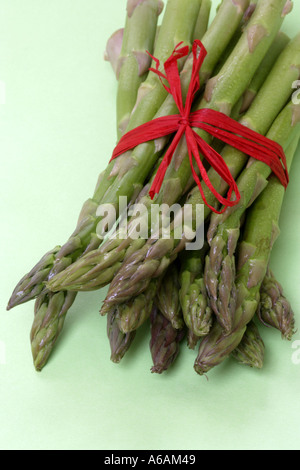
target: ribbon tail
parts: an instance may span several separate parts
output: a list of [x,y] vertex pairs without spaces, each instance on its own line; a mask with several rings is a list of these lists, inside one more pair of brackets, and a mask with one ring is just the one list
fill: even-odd
[[200,88],[200,75],[199,77],[201,67],[207,54],[207,52],[204,46],[200,40],[195,40],[193,44],[192,50],[193,58],[193,65],[190,84],[187,95],[186,100],[185,108],[189,110],[191,109],[193,101],[197,92]]
[[[240,194],[235,181],[221,156],[213,149],[190,128],[187,128],[187,137],[189,153],[189,157],[193,176],[197,184],[204,202],[213,212],[220,214],[224,212],[227,207],[232,207],[238,203],[240,199]],[[227,197],[226,199],[215,189],[210,180],[199,155],[199,148],[205,158],[213,163],[214,163],[215,169],[221,177],[225,180],[229,187]],[[195,159],[202,179],[205,184],[215,197],[220,204],[224,205],[224,209],[221,211],[217,211],[213,206],[209,204],[206,198],[199,178],[193,166],[193,158]],[[231,200],[232,195],[234,192],[236,196],[235,200]],[[216,157],[218,164],[212,161]]]

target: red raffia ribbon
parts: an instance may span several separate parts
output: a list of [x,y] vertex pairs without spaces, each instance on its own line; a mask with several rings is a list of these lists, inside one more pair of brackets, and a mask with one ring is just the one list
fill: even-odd
[[[180,78],[178,70],[178,60],[189,54],[189,46],[180,47],[182,43],[178,44],[169,58],[164,65],[165,75],[159,71],[160,61],[151,55],[156,64],[156,69],[150,68],[149,70],[157,74],[167,92],[171,94],[179,110],[179,114],[157,118],[130,131],[121,138],[113,153],[111,160],[140,144],[172,134],[175,134],[165,154],[155,177],[149,193],[152,199],[159,193],[167,169],[170,164],[176,148],[181,139],[185,134],[192,174],[199,188],[204,203],[215,213],[222,213],[229,207],[236,205],[240,199],[240,194],[236,183],[221,155],[219,154],[195,132],[194,128],[202,129],[211,135],[250,156],[267,164],[286,189],[289,179],[284,151],[279,144],[244,126],[223,113],[205,108],[191,113],[193,101],[200,88],[199,72],[207,53],[201,41],[195,40],[192,47],[193,59],[193,65],[191,79],[186,99],[185,106],[183,103]],[[199,154],[199,150],[203,156],[227,184],[229,188],[226,198],[219,194],[210,181]],[[193,158],[195,159],[201,178],[219,202],[225,207],[219,212],[207,203],[198,175],[194,169]],[[167,80],[169,86],[164,85],[162,79]],[[235,199],[231,201],[232,193],[235,193]]]

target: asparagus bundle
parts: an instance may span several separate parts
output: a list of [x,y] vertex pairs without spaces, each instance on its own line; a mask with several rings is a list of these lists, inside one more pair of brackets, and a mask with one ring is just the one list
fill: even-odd
[[[204,67],[201,71],[201,77],[204,84],[212,72],[212,68],[219,58],[239,24],[249,2],[242,1],[234,4],[229,0],[224,0],[207,33],[203,36],[203,41],[208,51],[207,59],[204,63]],[[77,230],[65,246],[69,246],[65,252],[63,247],[59,251],[63,250],[65,255],[62,259],[66,265],[62,268],[62,262],[55,260],[56,266],[49,269],[48,280],[54,279],[57,274],[71,264],[74,256],[78,257],[81,251],[77,244],[82,245]],[[23,301],[25,290],[24,285],[29,284],[30,286],[26,292],[26,301],[30,300],[34,290],[31,280],[32,276],[32,271],[29,276],[25,276],[21,283],[15,289],[9,303],[8,309]],[[63,325],[63,320],[67,312],[66,310],[61,311],[56,309],[51,312],[51,304],[49,300],[54,295],[47,290],[43,294],[43,302],[47,305],[48,311],[48,325],[57,325],[55,318],[60,317],[60,329],[57,330],[53,344],[58,336]],[[140,157],[145,159],[149,163],[158,158],[161,151],[161,144],[157,145],[154,141],[137,147],[132,153],[136,155],[141,150]],[[176,166],[172,174],[166,179],[164,195],[175,193],[174,196],[181,194],[176,187],[178,183],[178,174]],[[186,64],[181,73],[183,93],[184,95],[187,91],[192,70],[192,55],[186,60]],[[176,111],[176,106],[171,96],[167,97],[156,116],[171,114]],[[131,187],[131,183],[124,180],[132,174],[134,176],[133,181],[134,188],[138,187],[135,174],[137,167],[136,161],[131,169],[122,177],[122,185],[127,189]],[[90,217],[89,209],[86,219],[86,207],[90,205],[88,202],[82,212],[80,219],[86,220],[91,219],[94,228],[99,222],[99,217],[96,219]],[[98,235],[92,232],[91,237],[92,242],[85,250],[86,254],[100,243]],[[164,23],[168,24],[169,17],[172,10],[170,4],[166,10],[160,30],[158,38],[163,34],[163,27]],[[182,189],[185,185],[185,182],[190,175],[190,171],[185,162],[182,166]],[[112,185],[112,198],[117,201],[117,197],[123,194],[119,191],[121,182],[118,182],[118,192]],[[67,298],[74,300],[76,294],[64,291]],[[221,31],[223,41],[220,48],[218,41]],[[127,161],[124,166],[125,171],[128,169],[127,164],[131,165],[130,161],[126,159]],[[104,185],[101,177],[96,188]],[[73,249],[75,241],[76,251],[73,253],[69,251],[69,248]],[[180,12],[176,12],[175,18],[178,22]],[[36,307],[36,316],[39,317],[39,309]],[[121,156],[116,164],[118,166],[121,162],[122,158]],[[33,355],[35,361],[36,352],[33,348]],[[94,198],[93,206],[95,210],[95,202],[96,198]],[[111,275],[116,271],[110,269]],[[103,203],[107,202],[110,199],[104,199]],[[146,80],[142,86],[145,87],[147,83]],[[157,43],[155,50],[159,49]],[[105,283],[109,282],[107,276]],[[229,71],[228,83],[230,76],[230,69]],[[129,193],[131,194],[134,199],[134,193]],[[41,302],[37,301],[39,307]],[[148,196],[148,203],[151,202]],[[141,164],[141,169],[145,167]],[[42,367],[42,363],[38,367]],[[149,158],[154,160],[149,161]]]
[[[241,195],[240,202],[224,210],[203,180],[203,195],[194,182],[186,140],[181,139],[165,175],[160,192],[152,199],[148,191],[158,172],[161,163],[172,142],[171,136],[146,142],[110,162],[99,178],[93,196],[83,205],[75,230],[66,242],[47,252],[28,274],[23,277],[14,290],[8,304],[9,309],[35,298],[34,317],[30,337],[34,365],[37,371],[44,367],[62,330],[66,316],[79,291],[97,290],[110,285],[100,313],[106,316],[106,328],[112,362],[120,363],[142,326],[149,327],[152,372],[160,374],[167,371],[177,358],[184,336],[191,351],[200,346],[193,368],[201,376],[230,356],[239,363],[258,369],[263,367],[265,347],[254,317],[263,325],[279,330],[284,338],[291,339],[295,330],[295,316],[281,286],[269,268],[271,252],[285,192],[269,166],[226,144],[222,143],[203,130],[195,129],[196,133],[222,155]],[[148,69],[157,65],[148,53],[152,54],[163,64],[180,41],[191,49],[192,41],[200,38],[208,53],[199,72],[201,87],[195,98],[193,110],[217,110],[282,146],[290,168],[299,138],[299,106],[290,101],[293,82],[299,78],[300,62],[300,34],[291,39],[281,31],[283,21],[292,8],[291,0],[223,0],[210,22],[212,2],[208,0],[167,0],[164,10],[161,0],[128,0],[125,23],[108,41],[105,58],[110,61],[117,78],[116,115],[117,141],[127,132],[153,119],[179,113],[174,99],[163,86],[158,76]],[[135,209],[139,204],[150,216],[155,204],[161,207],[181,207],[165,227],[153,230],[151,217],[147,218],[146,237],[133,237],[143,220],[142,214]],[[190,251],[188,247],[188,231],[185,226],[177,237],[186,204],[192,209],[192,228],[195,232],[204,225],[205,242],[202,248]],[[180,82],[183,100],[187,97],[193,71],[194,57],[192,53],[179,61]],[[229,186],[213,167],[203,161],[214,188],[225,197]],[[104,233],[114,220],[99,213],[99,206],[110,204],[119,220],[107,237]],[[207,200],[200,222],[196,216],[197,208]],[[124,215],[119,201],[122,196],[127,198]],[[163,11],[162,22],[158,27],[158,17]],[[163,237],[167,228],[170,238]],[[222,213],[212,213],[212,207]]]

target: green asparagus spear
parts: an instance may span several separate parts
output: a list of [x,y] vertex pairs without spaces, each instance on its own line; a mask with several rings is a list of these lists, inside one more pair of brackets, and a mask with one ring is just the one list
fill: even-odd
[[247,326],[245,333],[241,341],[237,347],[230,355],[241,364],[246,365],[252,368],[262,369],[264,362],[265,349],[265,345],[263,340],[257,327],[253,319]]
[[266,80],[274,65],[276,61],[285,48],[289,44],[290,39],[287,35],[280,31],[276,37],[268,52],[264,58],[251,82],[243,95],[237,103],[232,112],[230,116],[238,122],[248,110],[260,89]]
[[55,259],[56,254],[59,252],[60,247],[58,246],[52,250],[45,254],[38,263],[34,266],[32,270],[21,279],[12,294],[7,306],[7,310],[9,310],[16,305],[19,305],[26,302],[34,297],[36,297],[41,293],[44,288],[43,282],[47,279],[50,272],[53,266]]
[[[215,323],[210,333],[202,340],[194,366],[195,371],[201,376],[224,361],[240,343],[246,331],[247,326],[256,314],[260,298],[260,288],[267,271],[273,246],[279,234],[279,219],[284,197],[286,193],[285,189],[276,177],[272,175],[267,186],[254,203],[247,214],[244,230],[243,239],[239,246],[239,250],[237,259],[236,292],[237,300],[232,331],[226,334],[218,322]],[[289,124],[297,129],[297,133],[286,152],[287,163],[289,170],[300,138],[300,123],[299,119]]]
[[184,337],[185,333],[185,329],[179,330],[174,328],[169,320],[167,320],[163,314],[154,305],[150,318],[151,331],[150,348],[153,364],[150,371],[153,373],[161,374],[169,369],[176,359],[179,353],[180,343]]
[[293,310],[290,303],[284,294],[282,286],[275,277],[269,266],[266,275],[262,283],[260,294],[260,300],[257,315],[263,324],[276,329],[280,331],[282,338],[286,339],[290,341],[295,333],[295,318]]
[[184,250],[181,254],[182,265],[180,275],[180,288],[179,295],[185,323],[189,330],[189,343],[193,345],[195,337],[199,338],[208,334],[211,328],[213,320],[212,309],[211,310],[209,299],[207,295],[204,280],[204,260],[206,251],[205,247],[201,250],[194,250],[188,251]]
[[158,283],[156,279],[149,284],[149,285],[145,292],[125,303],[116,306],[116,315],[117,321],[120,331],[126,334],[137,330],[143,324],[149,319],[154,303],[157,291],[157,287]]
[[180,286],[179,281],[179,275],[177,263],[173,263],[162,278],[161,278],[157,292],[156,299],[156,304],[161,313],[171,322],[173,328],[178,329],[182,329],[184,325],[183,315],[180,302],[179,295],[179,290]]
[[121,51],[117,62],[116,73],[118,81],[117,100],[116,116],[117,122],[117,135],[119,140],[128,126],[130,120],[130,116],[136,104],[138,89],[147,76],[149,68],[151,64],[151,58],[147,52],[153,54],[154,42],[156,35],[157,19],[162,10],[162,4],[161,0],[144,0],[138,4],[132,0],[127,0],[127,12]]
[[239,121],[248,110],[259,91],[267,79],[269,74],[274,66],[280,55],[288,44],[290,40],[288,36],[284,33],[281,30],[277,35],[274,41],[259,67],[256,73],[244,94],[237,103],[234,108],[231,114],[231,117],[236,120]]
[[110,360],[115,363],[120,363],[120,362],[130,347],[136,335],[136,331],[135,330],[128,333],[123,333],[120,329],[118,323],[117,313],[113,310],[107,314],[107,334],[109,341],[111,353]]
[[243,96],[241,106],[239,110],[240,114],[244,114],[249,108],[254,99],[264,83],[268,78],[270,72],[281,54],[285,49],[289,43],[290,39],[284,32],[280,31],[277,35],[268,52],[260,65],[258,72],[254,77],[246,91]]
[[41,371],[44,365],[47,361],[58,338],[63,326],[66,313],[74,301],[76,294],[75,292],[60,292],[50,296],[41,294],[35,303],[34,315],[34,319],[30,333],[31,347],[34,364],[34,366],[37,371]]
[[202,39],[208,28],[212,4],[211,0],[202,0],[197,20],[194,30],[193,35],[193,40],[202,40]]

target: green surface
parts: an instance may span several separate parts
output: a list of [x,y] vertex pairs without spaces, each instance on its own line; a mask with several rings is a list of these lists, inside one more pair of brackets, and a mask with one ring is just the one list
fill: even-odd
[[[171,371],[161,376],[150,374],[151,357],[148,345],[150,337],[147,325],[141,329],[132,348],[119,365],[111,363],[109,345],[106,335],[106,319],[97,314],[107,291],[79,294],[66,320],[64,330],[48,363],[41,373],[35,371],[32,364],[29,337],[33,316],[33,302],[6,312],[5,307],[12,290],[18,281],[47,250],[65,241],[73,230],[82,203],[93,193],[98,173],[106,167],[115,143],[115,107],[117,86],[110,64],[102,60],[107,38],[125,22],[125,0],[102,1],[96,0],[0,0],[0,81],[5,82],[6,100],[0,107],[1,203],[1,240],[0,385],[0,449],[160,449],[270,449],[299,450],[300,414],[300,327],[291,344],[280,339],[278,332],[259,327],[266,346],[264,369],[258,371],[239,365],[231,359],[209,373],[208,380],[193,371],[195,352],[184,348]],[[282,232],[274,248],[271,265],[295,311],[297,324],[300,325],[300,295],[299,246],[300,152],[299,148],[293,167],[280,223]],[[284,30],[291,36],[299,31],[300,3],[296,2],[294,11],[285,21]],[[218,1],[213,1],[213,13]]]

